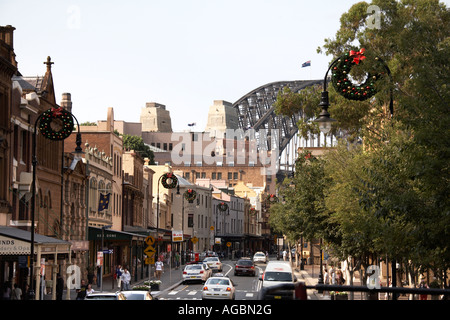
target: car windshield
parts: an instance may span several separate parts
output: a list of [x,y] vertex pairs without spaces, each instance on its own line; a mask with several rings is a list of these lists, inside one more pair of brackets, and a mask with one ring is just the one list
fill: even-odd
[[255,256],[259,257],[263,257],[266,256],[262,253],[256,253]]
[[291,273],[287,272],[277,272],[269,271],[264,274],[264,281],[287,281],[292,282],[292,277]]
[[239,260],[237,263],[237,265],[250,266],[254,265],[252,264],[254,263],[250,260]]
[[212,278],[210,279],[209,279],[207,284],[216,285],[225,285],[229,286],[230,284],[230,283],[228,279],[220,279],[216,278]]

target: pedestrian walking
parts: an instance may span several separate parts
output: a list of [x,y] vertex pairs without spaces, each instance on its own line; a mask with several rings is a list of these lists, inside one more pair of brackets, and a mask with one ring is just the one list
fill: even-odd
[[159,260],[155,263],[156,277],[159,281],[160,280],[162,272],[163,272],[164,266],[164,265],[160,258],[157,259]]
[[[427,288],[428,289],[429,287],[422,278],[420,285],[419,284],[419,288],[423,289]],[[427,294],[420,294],[420,300],[427,300]]]
[[80,288],[76,290],[77,294],[76,300],[84,300],[86,296],[86,291],[87,287],[84,279],[81,280]]
[[21,300],[22,298],[22,291],[20,287],[19,287],[17,283],[14,284],[14,289],[12,291],[11,296],[11,300]]
[[175,263],[176,269],[178,269],[180,265],[180,254],[177,252],[175,252]]
[[90,295],[91,294],[94,292],[94,289],[93,289],[91,284],[88,284],[86,290],[86,296]]
[[64,285],[64,281],[60,273],[57,274],[56,292],[56,300],[62,300],[63,294]]
[[131,275],[127,268],[124,268],[121,277],[122,282],[123,286],[123,290],[126,291],[130,290],[130,287]]
[[117,282],[117,286],[120,291],[121,289],[121,278],[123,271],[122,267],[121,265],[117,265],[115,272],[114,277],[115,278]]

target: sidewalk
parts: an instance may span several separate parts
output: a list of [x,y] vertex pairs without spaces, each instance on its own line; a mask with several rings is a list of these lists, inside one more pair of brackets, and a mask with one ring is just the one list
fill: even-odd
[[[182,280],[182,276],[183,268],[181,267],[177,269],[173,268],[170,270],[167,268],[161,276],[161,280],[160,291],[167,290],[180,284]],[[110,276],[103,278],[103,292],[114,292],[118,291],[117,281]],[[142,284],[146,281],[149,280],[146,276],[144,270],[144,277],[135,281],[134,275],[132,275],[132,281],[131,279],[130,289],[134,286]],[[76,290],[70,290],[70,300],[76,300],[77,295]],[[96,293],[101,291],[101,287],[94,283],[92,287]],[[44,300],[52,300],[52,294],[44,294]],[[67,300],[67,293],[66,288],[63,293],[63,300]],[[152,295],[156,297],[160,293],[157,291],[152,291]],[[153,272],[152,273],[150,279],[155,280]],[[139,276],[140,278],[140,271]]]

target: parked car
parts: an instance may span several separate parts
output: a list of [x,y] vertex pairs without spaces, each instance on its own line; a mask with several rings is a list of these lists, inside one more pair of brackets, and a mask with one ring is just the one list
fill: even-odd
[[222,299],[235,300],[235,287],[231,280],[227,277],[211,277],[205,282],[202,292],[202,299]]
[[248,258],[242,258],[244,259],[240,259],[236,262],[234,271],[234,275],[248,275],[255,276],[256,274],[255,266],[252,260]]
[[261,252],[256,252],[253,257],[253,262],[256,263],[258,262],[267,263],[267,255],[266,257],[265,253]]
[[85,300],[126,300],[126,299],[125,295],[121,292],[117,291],[119,292],[94,292],[90,294],[86,295]]
[[203,260],[203,263],[206,263],[210,268],[214,270],[214,269],[219,271],[220,273],[222,270],[222,264],[218,257],[208,257]]
[[[258,279],[262,281],[262,288],[265,288],[285,283],[295,283],[297,280],[294,274],[289,262],[281,261],[270,261],[267,266],[262,276]],[[266,295],[265,299],[294,299],[294,290],[279,290],[279,291]]]
[[126,300],[154,300],[152,295],[151,295],[149,291],[141,290],[132,290],[128,291],[121,291],[121,292],[126,298]]
[[199,280],[204,282],[211,276],[212,272],[212,271],[208,266],[206,263],[195,263],[197,264],[192,264],[186,265],[186,266],[183,272],[183,281],[184,283],[188,281],[197,281]]

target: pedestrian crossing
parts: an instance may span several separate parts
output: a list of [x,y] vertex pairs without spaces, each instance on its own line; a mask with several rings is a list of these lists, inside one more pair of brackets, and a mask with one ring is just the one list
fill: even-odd
[[[160,300],[182,300],[186,299],[191,300],[202,300],[201,294],[201,290],[197,290],[193,289],[194,290],[174,290],[170,291],[165,295],[157,298]],[[252,291],[248,290],[236,290],[236,300],[252,300],[257,299],[257,292]]]

